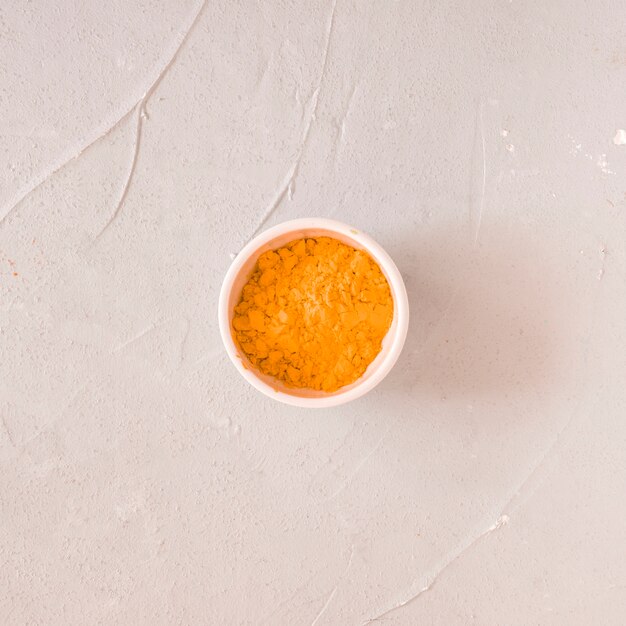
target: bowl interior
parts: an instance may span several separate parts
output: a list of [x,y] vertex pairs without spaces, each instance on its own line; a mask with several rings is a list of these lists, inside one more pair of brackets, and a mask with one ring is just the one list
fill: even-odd
[[[292,396],[306,398],[327,398],[333,396],[339,396],[360,385],[374,374],[389,352],[398,327],[398,308],[397,303],[399,299],[395,291],[394,284],[385,267],[370,248],[359,241],[359,233],[354,230],[354,238],[332,230],[320,228],[306,228],[294,230],[278,235],[259,247],[249,255],[234,278],[228,298],[228,322],[232,340],[238,357],[246,368],[260,380],[273,389]],[[343,387],[334,392],[328,392],[306,389],[289,387],[273,377],[263,374],[252,365],[243,351],[241,351],[233,335],[232,328],[232,320],[234,312],[234,308],[239,302],[242,290],[253,270],[259,256],[267,250],[273,250],[294,240],[307,237],[311,238],[324,236],[332,237],[354,248],[367,251],[378,264],[389,284],[394,303],[394,313],[391,325],[382,342],[382,349],[374,360],[370,364],[362,376],[353,383]]]

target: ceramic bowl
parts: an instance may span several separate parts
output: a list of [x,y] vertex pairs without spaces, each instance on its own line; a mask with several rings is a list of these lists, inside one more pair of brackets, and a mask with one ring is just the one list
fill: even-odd
[[[263,232],[250,241],[235,258],[224,279],[219,298],[218,312],[220,332],[227,353],[239,373],[256,389],[270,398],[294,406],[315,408],[337,406],[360,397],[375,387],[390,371],[400,355],[407,333],[409,317],[408,297],[401,274],[388,254],[378,243],[359,229],[334,220],[318,218],[306,218],[288,221],[275,226]],[[271,376],[264,375],[251,364],[234,339],[231,325],[235,307],[240,299],[242,289],[252,272],[258,257],[265,251],[275,249],[297,239],[321,236],[333,237],[355,248],[367,251],[378,264],[389,283],[394,303],[394,313],[391,325],[382,343],[381,351],[358,380],[333,392],[327,392],[289,387]]]

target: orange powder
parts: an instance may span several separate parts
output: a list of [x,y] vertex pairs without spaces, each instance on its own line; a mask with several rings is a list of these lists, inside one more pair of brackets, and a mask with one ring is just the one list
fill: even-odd
[[263,253],[259,258],[251,276],[243,289],[232,323],[234,336],[253,366],[290,386],[332,392],[357,380],[380,351],[382,340],[390,326],[393,316],[393,302],[389,286],[378,265],[368,254],[328,237],[294,240],[280,249]]

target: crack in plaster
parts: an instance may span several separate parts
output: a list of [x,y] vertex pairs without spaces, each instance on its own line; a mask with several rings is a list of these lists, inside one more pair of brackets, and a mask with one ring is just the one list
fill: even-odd
[[479,103],[478,108],[477,124],[480,131],[482,151],[482,182],[476,231],[474,241],[474,246],[477,245],[482,222],[486,184],[486,149],[484,129],[482,109],[482,99]]
[[328,499],[331,500],[338,496],[342,492],[343,492],[361,470],[365,464],[377,451],[382,446],[383,442],[391,430],[390,426],[385,433],[380,438],[374,447],[358,462],[353,471],[348,477]]
[[353,84],[353,85],[345,106],[340,118],[335,121],[336,131],[333,146],[333,165],[336,167],[339,150],[339,146],[344,143],[345,127],[346,120],[350,112],[352,104],[357,88],[357,83]]
[[373,618],[368,619],[361,623],[361,626],[365,626],[379,620],[392,612],[405,606],[418,598],[432,587],[449,566],[458,560],[477,543],[486,536],[508,524],[510,519],[508,515],[501,515],[492,525],[471,540],[465,542],[460,548],[445,556],[433,573],[428,574],[420,579],[415,579],[408,589],[410,596],[396,603]]
[[[435,573],[413,581],[408,590],[411,595],[378,615],[362,623],[362,626],[369,624],[408,604],[430,589],[448,567],[458,560],[477,543],[492,532],[507,524],[510,519],[509,515],[516,511],[522,505],[512,506],[520,497],[529,481],[544,467],[546,461],[557,447],[563,435],[569,428],[574,421],[579,412],[580,404],[574,410],[571,416],[555,436],[552,443],[512,492],[506,499],[504,504],[497,507],[503,512],[494,524],[471,540],[464,542],[450,557],[450,552],[442,561],[442,565],[436,569]],[[426,583],[420,588],[416,589],[422,582],[425,577]]]
[[326,601],[321,609],[316,616],[310,626],[315,626],[320,619],[326,611],[330,605],[341,583],[346,576],[351,566],[355,550],[354,544],[351,547],[351,551],[347,565],[334,587],[328,596]]
[[185,318],[186,324],[186,330],[180,345],[180,363],[182,364],[185,359],[185,354],[187,343],[191,330],[191,322],[189,317]]
[[542,467],[544,467],[548,459],[557,447],[564,434],[574,422],[580,411],[580,402],[572,413],[570,417],[563,426],[556,434],[552,442],[519,484],[502,508],[503,511],[515,512],[521,503],[516,506],[512,506],[521,496],[526,486]]
[[91,132],[81,147],[76,150],[71,148],[64,152],[58,160],[51,167],[34,177],[24,188],[20,189],[8,203],[8,207],[3,210],[0,219],[0,226],[2,226],[13,211],[34,191],[55,174],[82,154],[93,145],[108,135],[122,123],[123,123],[138,105],[143,105],[143,110],[147,117],[145,105],[176,60],[180,52],[199,20],[208,0],[204,0],[187,29],[179,33],[180,38],[167,62],[162,66],[153,82],[149,86],[141,98],[128,107],[111,122],[101,125]]
[[[275,605],[269,614],[261,618],[258,623],[261,626],[264,624],[268,624],[270,618],[271,618],[285,606],[295,600],[299,593],[300,593],[309,586],[314,579],[320,572],[316,572],[308,577],[304,584],[297,587],[292,594],[291,594],[286,598]],[[275,622],[269,622],[272,624]]]
[[278,188],[272,200],[264,212],[252,233],[246,241],[246,243],[256,236],[260,230],[267,222],[279,207],[288,192],[290,200],[293,195],[297,177],[306,146],[307,146],[313,122],[316,118],[319,101],[319,94],[323,80],[327,70],[328,56],[332,34],[334,29],[334,23],[337,0],[334,0],[330,14],[327,30],[327,34],[320,75],[317,86],[313,93],[311,100],[312,104],[310,113],[302,137],[300,146],[295,160],[290,167]]
[[16,446],[11,432],[6,421],[4,414],[0,413],[0,417],[2,422],[2,424],[6,432],[10,445],[15,448]]
[[160,327],[165,322],[158,324],[153,323],[128,340],[120,344],[114,348],[111,352],[111,354],[114,354],[124,350],[138,341],[146,335]]
[[95,237],[93,243],[97,242],[117,218],[125,201],[127,195],[135,172],[138,159],[141,141],[144,116],[144,110],[146,99],[145,96],[137,108],[137,122],[134,147],[132,159],[130,166],[128,175],[119,200],[117,205],[108,220],[103,227]]

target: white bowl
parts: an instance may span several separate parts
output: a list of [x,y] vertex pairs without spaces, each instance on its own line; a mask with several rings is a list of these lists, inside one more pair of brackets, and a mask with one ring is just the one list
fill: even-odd
[[[336,406],[358,398],[372,389],[389,373],[399,356],[406,338],[409,316],[408,298],[403,280],[395,264],[383,248],[370,237],[356,228],[333,220],[318,218],[306,218],[284,222],[261,233],[247,244],[235,258],[226,275],[220,293],[218,311],[220,332],[228,355],[241,375],[255,388],[269,397],[287,404],[303,407],[327,407]],[[296,239],[321,236],[333,237],[357,249],[365,249],[379,265],[389,284],[394,302],[394,313],[392,323],[382,343],[381,351],[358,380],[331,393],[307,389],[293,388],[270,376],[264,375],[251,364],[234,340],[231,326],[234,308],[239,301],[242,289],[249,278],[259,256],[265,251],[278,248]]]

